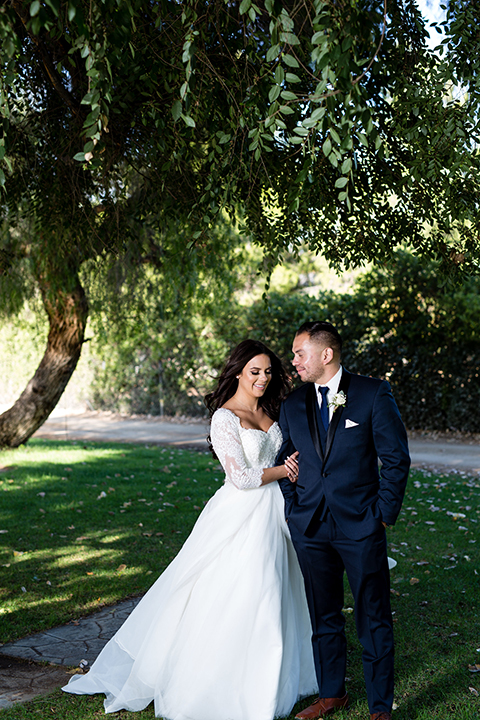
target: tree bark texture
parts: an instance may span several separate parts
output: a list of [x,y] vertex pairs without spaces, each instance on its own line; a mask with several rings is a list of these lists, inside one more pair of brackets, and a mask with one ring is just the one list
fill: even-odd
[[76,367],[80,357],[88,314],[88,303],[84,290],[77,277],[70,292],[66,292],[56,289],[54,294],[44,278],[40,279],[43,301],[49,320],[49,332],[45,353],[34,375],[14,405],[0,416],[0,448],[15,448],[26,442],[48,417],[58,402]]

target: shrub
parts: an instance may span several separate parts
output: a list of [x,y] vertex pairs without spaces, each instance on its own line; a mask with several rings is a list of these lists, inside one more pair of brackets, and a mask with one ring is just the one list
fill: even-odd
[[393,266],[370,270],[359,280],[352,294],[325,293],[314,299],[297,293],[286,296],[271,294],[268,305],[257,303],[248,311],[248,323],[254,336],[264,339],[289,366],[293,333],[306,320],[325,319],[336,325],[344,340],[343,364],[352,371],[389,380],[405,423],[411,429],[456,430],[480,433],[480,387],[479,378],[480,356],[480,334],[478,320],[480,313],[480,280],[473,277],[457,288],[445,288],[438,276],[436,265],[403,252],[397,254]]

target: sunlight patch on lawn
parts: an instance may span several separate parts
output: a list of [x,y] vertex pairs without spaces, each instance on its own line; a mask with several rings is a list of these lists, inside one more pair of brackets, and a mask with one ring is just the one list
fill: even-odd
[[91,560],[97,561],[101,558],[115,558],[117,551],[107,548],[102,549],[96,548],[91,549],[77,548],[68,546],[57,548],[45,548],[40,550],[26,551],[14,557],[14,563],[21,563],[27,561],[34,561],[45,562],[47,566],[64,568]]

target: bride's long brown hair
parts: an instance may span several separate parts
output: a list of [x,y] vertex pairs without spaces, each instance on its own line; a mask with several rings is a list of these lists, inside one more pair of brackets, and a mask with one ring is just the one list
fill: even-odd
[[237,377],[251,359],[263,353],[269,357],[271,364],[271,379],[264,394],[259,400],[259,404],[267,415],[273,420],[278,420],[281,403],[290,390],[290,382],[279,358],[265,345],[259,341],[247,338],[234,348],[227,360],[214,390],[206,395],[204,401],[209,411],[210,418],[216,410],[224,405],[235,393],[238,387],[238,381]]
[[[267,355],[271,363],[271,379],[264,394],[259,400],[259,404],[269,418],[275,421],[278,420],[281,402],[288,394],[291,388],[290,381],[286,372],[279,358],[265,345],[258,340],[246,339],[234,348],[227,360],[214,390],[206,395],[204,401],[209,411],[210,419],[215,411],[224,405],[235,393],[238,387],[238,381],[237,377],[251,359],[261,354]],[[218,459],[212,446],[210,434],[208,435],[207,442],[214,458]]]

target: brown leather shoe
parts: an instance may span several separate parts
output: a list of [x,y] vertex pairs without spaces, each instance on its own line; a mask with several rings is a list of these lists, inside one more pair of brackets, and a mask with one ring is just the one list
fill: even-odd
[[349,699],[347,694],[342,698],[319,698],[311,705],[299,713],[295,716],[296,720],[318,720],[331,713],[336,709],[348,706]]
[[370,715],[370,720],[392,720],[392,714],[388,712],[384,711],[379,711],[381,712],[376,712]]

